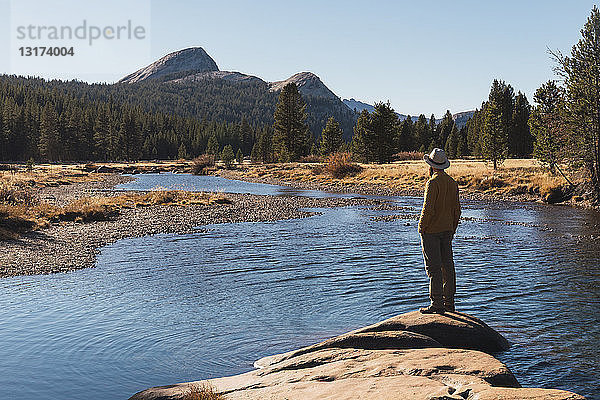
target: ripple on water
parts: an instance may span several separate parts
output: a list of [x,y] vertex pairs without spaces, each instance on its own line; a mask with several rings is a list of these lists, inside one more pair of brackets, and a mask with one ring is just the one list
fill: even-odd
[[[295,348],[411,310],[427,303],[427,282],[415,223],[406,227],[402,221],[380,222],[371,220],[390,211],[351,207],[322,210],[322,215],[274,223],[223,224],[186,235],[161,235],[123,240],[101,249],[97,268],[50,276],[9,278],[0,281],[0,382],[7,397],[44,399],[84,397],[92,391],[107,399],[122,399],[148,386],[234,374],[249,371],[257,358]],[[524,386],[558,387],[579,392],[593,399],[600,380],[594,373],[600,354],[596,344],[600,337],[600,260],[593,226],[583,224],[594,217],[586,211],[562,208],[471,203],[464,210],[466,220],[460,227],[454,245],[458,284],[457,302],[459,309],[476,315],[503,333],[514,346],[497,356],[510,367]],[[399,198],[396,205],[418,211],[422,199]],[[157,177],[142,182],[147,185],[169,187]],[[183,176],[185,183],[199,189],[198,179]],[[552,230],[539,230],[547,224]],[[174,183],[180,178],[168,177]]]

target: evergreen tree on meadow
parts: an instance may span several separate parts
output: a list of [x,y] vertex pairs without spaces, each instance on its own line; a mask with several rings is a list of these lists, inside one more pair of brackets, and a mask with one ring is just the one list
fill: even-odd
[[391,107],[389,102],[385,103],[381,102],[374,105],[375,109],[371,116],[371,128],[373,131],[375,139],[375,161],[379,163],[387,163],[392,161],[392,157],[397,151],[397,138],[399,130],[399,122],[397,114]]
[[189,154],[186,147],[184,143],[182,142],[179,147],[178,150],[178,154],[177,158],[180,159],[189,159]]
[[398,151],[410,151],[415,150],[415,139],[413,129],[413,125],[412,120],[410,115],[408,115],[405,120],[401,123],[398,135],[398,139],[397,146]]
[[426,152],[429,146],[431,134],[430,131],[430,127],[426,118],[424,114],[421,114],[418,119],[415,123],[413,129],[415,141],[415,146],[418,151],[423,153]]
[[375,109],[371,115],[365,110],[361,113],[355,126],[352,148],[353,152],[362,160],[366,162],[372,162],[383,163],[390,162],[397,149],[397,138],[399,131],[399,125],[398,116],[388,103],[379,102],[375,104]]
[[486,113],[487,107],[487,102],[483,102],[480,109],[476,109],[473,115],[469,120],[467,124],[467,146],[469,150],[469,154],[475,157],[480,158],[482,157],[481,146],[481,139],[484,123],[484,118]]
[[371,128],[371,115],[367,110],[363,109],[360,114],[355,125],[353,139],[351,143],[351,150],[362,162],[371,162],[375,160],[375,154],[374,150],[375,136],[373,131]]
[[486,113],[484,121],[483,134],[481,138],[481,149],[483,158],[487,161],[492,162],[495,171],[500,163],[501,164],[508,155],[508,148],[507,144],[508,138],[507,132],[504,128],[502,118],[502,113],[501,108],[497,105],[495,101],[491,100],[486,107]]
[[453,124],[449,135],[446,141],[444,149],[448,157],[449,158],[454,159],[459,156],[459,141],[460,143],[459,131],[454,123]]
[[322,155],[328,155],[335,152],[339,151],[339,150],[343,143],[343,139],[342,138],[343,132],[338,122],[333,118],[335,117],[330,117],[327,121],[326,125],[321,134],[321,137],[319,143],[319,153]]
[[236,154],[236,161],[240,166],[243,162],[244,158],[244,156],[241,149],[238,149],[237,153]]
[[258,137],[252,149],[251,154],[251,158],[252,162],[257,163],[255,162],[270,163],[274,161],[272,141],[272,129],[269,127],[265,127],[258,131]]
[[437,136],[434,143],[434,147],[440,148],[444,148],[449,137],[452,132],[453,128],[455,125],[452,115],[448,109],[444,116],[437,129]]
[[219,143],[215,134],[213,134],[209,137],[206,148],[206,153],[214,156],[218,155],[219,151]]
[[424,144],[426,152],[430,152],[432,149],[436,147],[436,143],[435,143],[438,133],[438,129],[435,116],[434,114],[431,114],[429,121],[429,130],[428,132],[429,136]]
[[252,149],[253,144],[254,140],[254,133],[252,128],[244,116],[240,124],[240,144],[239,148],[244,155],[249,155]]
[[555,81],[548,81],[535,91],[534,100],[536,104],[532,111],[528,122],[532,133],[535,137],[534,148],[534,157],[549,167],[554,174],[555,169],[555,163],[563,158],[563,145],[565,138],[563,132],[563,121],[561,117],[561,113],[564,107],[564,90],[556,85]]
[[565,147],[566,153],[573,161],[583,164],[588,174],[595,200],[600,203],[600,59],[600,10],[594,6],[581,32],[581,38],[572,48],[570,56],[555,55],[558,66],[558,72],[565,81],[566,97],[565,106],[568,117],[563,120],[570,133]]
[[224,163],[226,168],[231,168],[232,164],[235,159],[235,155],[232,146],[228,144],[224,148],[221,155],[221,159]]
[[287,83],[281,91],[274,115],[274,119],[272,144],[276,159],[280,162],[284,162],[297,161],[299,158],[308,154],[312,145],[312,136],[305,122],[307,117],[306,110],[306,105],[299,92],[295,83]]
[[513,157],[523,158],[530,157],[533,151],[533,139],[528,122],[531,110],[531,107],[525,95],[519,91],[515,98],[512,116],[512,124],[509,137],[509,154]]
[[466,157],[470,155],[468,144],[468,127],[469,126],[465,125],[460,128],[459,133],[459,138],[455,156],[457,158],[462,158]]

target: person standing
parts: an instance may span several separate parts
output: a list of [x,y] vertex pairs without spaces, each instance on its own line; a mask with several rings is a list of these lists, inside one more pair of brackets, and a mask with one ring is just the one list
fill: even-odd
[[429,295],[431,303],[428,307],[421,308],[420,312],[425,314],[451,312],[455,311],[454,297],[456,289],[455,269],[453,260],[452,241],[458,225],[461,214],[458,185],[459,184],[444,171],[451,165],[443,149],[434,148],[430,154],[424,156],[424,160],[430,167],[430,177],[425,187],[424,202],[418,226],[421,239],[426,272],[430,280],[429,289]]

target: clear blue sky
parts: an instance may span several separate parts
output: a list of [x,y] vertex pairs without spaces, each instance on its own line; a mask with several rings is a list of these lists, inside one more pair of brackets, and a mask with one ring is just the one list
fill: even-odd
[[[590,1],[428,1],[322,1],[305,0],[300,2],[231,0],[224,1],[155,0],[150,2],[150,50],[145,58],[124,56],[118,70],[105,74],[65,74],[61,78],[77,78],[90,81],[113,81],[172,51],[191,46],[202,46],[215,60],[221,70],[233,70],[255,75],[269,81],[284,79],[299,71],[311,71],[317,74],[329,88],[342,98],[352,97],[370,103],[389,100],[396,111],[407,114],[434,113],[439,117],[448,109],[457,112],[477,107],[487,96],[492,79],[501,78],[526,94],[530,100],[535,89],[543,82],[554,77],[547,47],[568,52],[576,41],[594,3]],[[10,62],[8,0],[0,0],[0,55],[0,73],[12,73]],[[52,15],[54,7],[61,0],[48,0],[45,15]],[[104,17],[110,17],[114,11],[107,5]],[[86,8],[90,2],[80,1],[80,7]],[[41,72],[49,78],[60,75]]]

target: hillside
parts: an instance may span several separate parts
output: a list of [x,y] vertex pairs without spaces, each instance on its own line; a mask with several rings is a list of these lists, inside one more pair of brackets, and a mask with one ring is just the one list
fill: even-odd
[[119,92],[127,97],[127,102],[133,104],[134,98],[142,98],[143,107],[150,111],[171,112],[186,116],[234,123],[244,117],[253,125],[269,125],[273,123],[273,115],[279,92],[287,83],[295,82],[307,105],[307,122],[314,136],[318,137],[328,118],[332,116],[339,122],[346,140],[350,140],[357,116],[355,112],[347,107],[315,74],[308,72],[300,72],[285,80],[274,82],[267,82],[258,77],[233,71],[221,71],[214,60],[200,47],[194,47],[171,53],[121,79],[117,84]]

